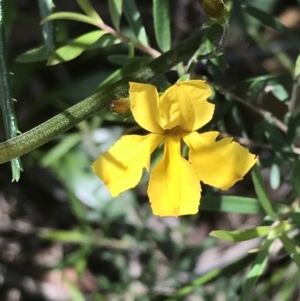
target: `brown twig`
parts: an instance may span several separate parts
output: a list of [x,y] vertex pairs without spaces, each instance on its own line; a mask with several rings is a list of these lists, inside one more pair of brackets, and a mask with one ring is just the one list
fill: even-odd
[[[130,43],[131,41],[131,39],[130,39],[121,33],[104,23],[100,22],[99,21],[96,25],[101,29],[107,33],[112,35],[118,38],[124,43]],[[160,52],[149,46],[144,45],[138,42],[135,42],[134,44],[135,48],[136,48],[140,50],[145,53],[149,54],[151,57],[156,58],[160,56],[161,54]]]
[[262,116],[265,118],[270,118],[277,127],[281,130],[286,133],[288,130],[288,128],[286,124],[285,124],[280,120],[276,117],[271,114],[270,112],[255,106],[250,103],[246,101],[241,97],[237,95],[231,91],[224,89],[225,88],[218,87],[218,91],[224,95],[228,95],[235,100],[241,103],[249,108],[253,111]]

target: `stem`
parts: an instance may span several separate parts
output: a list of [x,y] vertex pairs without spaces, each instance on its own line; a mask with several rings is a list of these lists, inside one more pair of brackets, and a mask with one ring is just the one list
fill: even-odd
[[[104,23],[97,23],[97,26],[101,29],[105,31],[105,32],[114,36],[118,38],[124,43],[130,43],[132,40],[124,35],[120,32],[116,31],[116,30],[109,26]],[[138,42],[134,42],[134,47],[149,55],[154,58],[160,57],[161,53],[153,48],[150,47],[142,44]]]
[[[5,30],[4,25],[4,19],[3,2],[4,1],[0,0],[0,105],[2,112],[3,118],[6,137],[8,139],[16,137],[18,134],[18,129],[17,122],[14,109],[14,103],[11,94],[10,76],[7,57],[6,48]],[[22,167],[20,159],[16,155],[11,162],[12,172],[12,180],[18,181],[20,177],[20,172],[22,171]]]
[[128,81],[144,82],[148,82],[152,80],[158,75],[167,71],[179,63],[192,57],[199,47],[201,42],[201,38],[204,33],[200,30],[175,48],[167,52],[151,62],[145,67],[144,67],[125,78],[110,86],[102,88],[96,93],[73,106],[49,120],[17,137],[4,142],[0,144],[0,164],[8,161],[16,157],[21,156],[50,141],[62,133],[66,131],[82,121],[89,118],[107,108],[111,102],[116,98],[116,95],[121,95],[128,94]]
[[[42,25],[43,37],[46,48],[48,54],[50,54],[54,51],[55,47],[55,38],[53,25],[53,21],[48,21],[50,22],[47,22]],[[54,4],[52,0],[39,0],[39,6],[41,18],[42,20],[51,15],[52,11],[54,7]]]

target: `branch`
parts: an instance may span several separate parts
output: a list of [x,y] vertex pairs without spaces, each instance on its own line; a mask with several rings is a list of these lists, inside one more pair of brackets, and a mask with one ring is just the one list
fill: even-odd
[[152,61],[146,66],[135,72],[125,78],[110,86],[102,88],[96,93],[73,106],[49,120],[34,128],[26,132],[21,135],[0,144],[0,164],[4,163],[16,157],[21,156],[33,150],[50,141],[62,133],[68,130],[80,122],[89,118],[107,108],[111,102],[116,98],[116,95],[128,95],[128,81],[143,82],[147,82],[151,81],[158,75],[167,71],[181,62],[190,59],[200,46],[203,30],[199,31],[184,41],[175,48],[165,53],[156,59]]

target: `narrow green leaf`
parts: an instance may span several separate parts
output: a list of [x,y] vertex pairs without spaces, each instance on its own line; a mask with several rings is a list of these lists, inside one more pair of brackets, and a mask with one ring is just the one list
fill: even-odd
[[116,37],[109,34],[104,34],[103,36],[93,44],[87,47],[86,50],[93,50],[101,48],[107,48],[114,45],[119,44],[122,42]]
[[221,212],[226,212],[246,214],[259,214],[264,213],[260,203],[257,199],[244,197],[234,196],[202,196],[200,204],[200,210],[214,211]]
[[195,279],[191,284],[187,285],[180,289],[170,298],[164,301],[176,301],[180,298],[190,295],[196,288],[212,280],[218,276],[222,273],[222,269],[220,269],[218,268],[211,271],[200,277]]
[[86,299],[83,294],[78,288],[75,284],[70,281],[67,281],[67,285],[69,289],[71,300],[76,301],[85,301]]
[[[55,48],[55,39],[53,22],[49,20],[49,22],[43,24],[42,26],[44,43],[46,47],[46,52],[49,54],[53,52]],[[39,0],[39,7],[40,11],[41,19],[45,19],[47,17],[52,13],[54,6],[54,4],[52,0]]]
[[244,9],[247,13],[259,21],[264,25],[268,26],[274,29],[290,40],[293,45],[299,50],[300,50],[300,40],[297,35],[294,34],[289,28],[284,25],[276,18],[270,14],[263,11],[257,8],[250,6],[245,6]]
[[269,199],[266,192],[264,183],[260,170],[259,166],[256,164],[252,169],[252,177],[255,190],[262,207],[265,211],[270,217],[275,219],[276,215],[273,209]]
[[210,235],[217,238],[223,239],[229,241],[243,241],[265,236],[270,235],[275,238],[277,236],[281,233],[285,232],[291,229],[292,225],[289,223],[285,221],[284,221],[280,223],[275,227],[271,226],[260,226],[252,229],[248,229],[231,231],[216,230],[211,232]]
[[239,230],[231,231],[226,231],[220,230],[212,231],[210,234],[211,236],[229,241],[234,241],[234,242],[250,240],[258,237],[262,237],[267,235],[271,229],[271,226],[261,226],[256,228],[250,229]]
[[143,25],[140,13],[136,5],[135,0],[125,0],[123,4],[123,10],[126,17],[136,37],[139,42],[145,45],[148,45],[148,39],[146,33],[146,31]]
[[96,30],[83,35],[78,37],[68,44],[56,50],[50,57],[47,63],[47,65],[54,65],[68,61],[69,61],[77,57],[82,53],[83,53],[85,49],[96,42],[101,36],[105,34],[105,32],[101,30]]
[[300,55],[298,55],[295,65],[294,74],[295,78],[297,78],[300,74]]
[[271,92],[278,100],[282,101],[286,101],[290,99],[289,94],[283,85],[279,84],[273,86]]
[[202,29],[189,37],[183,42],[144,66],[140,69],[136,69],[134,73],[130,74],[127,78],[123,78],[123,80],[111,86],[102,88],[97,92],[68,109],[27,132],[11,140],[0,143],[0,163],[4,163],[14,158],[25,154],[33,150],[50,141],[82,121],[87,119],[107,109],[111,101],[115,99],[115,95],[120,95],[128,93],[128,81],[145,82],[151,82],[160,75],[171,69],[183,61],[190,59],[199,47],[203,34]]
[[[6,49],[6,41],[5,36],[4,19],[3,2],[4,1],[0,0],[0,105],[2,112],[3,118],[6,137],[8,139],[16,137],[18,134],[18,129],[17,122],[15,114],[13,100],[11,94],[10,75],[8,67],[8,63]],[[12,174],[12,181],[18,181],[22,170],[21,162],[19,157],[11,160]]]
[[54,230],[42,234],[39,236],[43,239],[51,240],[55,240],[64,242],[75,243],[79,243],[88,242],[90,239],[90,237],[88,237],[83,233],[79,231],[75,230],[69,231],[58,230]]
[[31,49],[25,52],[16,58],[16,61],[20,63],[30,63],[44,61],[48,59],[49,55],[47,49],[45,45],[32,49]]
[[278,164],[274,163],[273,163],[270,170],[270,184],[272,188],[273,189],[275,190],[279,188],[281,180],[280,175],[280,170]]
[[299,198],[300,196],[300,161],[297,161],[293,166],[290,179],[294,194]]
[[88,16],[82,14],[70,12],[57,12],[59,13],[55,13],[49,16],[42,21],[41,24],[43,24],[49,21],[56,20],[63,20],[61,19],[67,20],[71,20],[86,23],[96,26],[97,26],[97,22],[95,22],[95,20]]
[[262,274],[267,264],[269,254],[273,241],[269,241],[267,245],[262,249],[261,249],[257,255],[247,276],[243,286],[241,296],[239,300],[242,301],[246,301],[250,300],[250,297],[253,296],[253,290],[259,278]]
[[275,126],[274,121],[267,115],[262,123],[265,134],[265,135],[270,142],[272,146],[274,151],[275,151],[277,156],[281,158],[284,152],[290,149],[290,145],[287,145],[287,143],[284,135],[282,131],[279,130],[277,126]]
[[76,0],[79,5],[81,8],[86,14],[88,16],[96,22],[94,23],[102,24],[103,22],[101,18],[97,12],[96,11],[91,4],[89,0]]
[[75,134],[70,134],[63,138],[59,144],[58,144],[54,147],[47,153],[43,156],[41,162],[42,166],[47,167],[51,166],[53,164],[63,156],[68,153],[70,149],[71,149],[82,140],[81,134],[79,133],[73,133]]
[[300,271],[300,249],[298,245],[290,238],[284,233],[281,233],[281,235],[279,235],[279,237],[285,249],[289,254],[292,260],[294,261]]
[[164,52],[168,51],[171,47],[171,35],[170,26],[171,22],[170,17],[170,1],[168,0],[153,0],[153,9],[154,25],[156,40],[160,49]]
[[111,19],[114,26],[117,31],[120,31],[120,21],[122,13],[123,0],[109,0],[108,5],[109,3],[109,10]]

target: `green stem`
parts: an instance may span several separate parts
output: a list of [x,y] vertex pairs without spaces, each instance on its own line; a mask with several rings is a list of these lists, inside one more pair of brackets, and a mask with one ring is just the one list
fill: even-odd
[[66,131],[82,121],[89,118],[107,108],[111,102],[116,98],[116,95],[121,95],[128,94],[128,81],[143,82],[148,82],[152,80],[158,75],[167,71],[179,63],[188,59],[196,52],[200,45],[203,32],[200,30],[175,48],[167,52],[151,62],[145,67],[133,73],[127,77],[110,86],[102,88],[96,93],[49,120],[17,137],[4,142],[0,144],[0,164],[8,161],[16,157],[21,156],[50,141],[62,133]]
[[[49,54],[53,52],[55,48],[55,37],[54,32],[53,21],[50,21],[43,24],[42,23],[43,37],[47,52]],[[39,0],[39,6],[41,18],[42,20],[46,18],[53,13],[54,4],[52,0]]]
[[[6,137],[8,139],[16,137],[18,134],[17,120],[16,119],[13,100],[11,96],[10,75],[9,71],[8,64],[6,49],[6,41],[5,36],[4,19],[3,2],[4,1],[0,0],[0,104],[2,112],[3,118]],[[20,173],[22,169],[20,158],[18,156],[14,156],[11,162],[12,170],[12,180],[18,181],[20,177]]]

